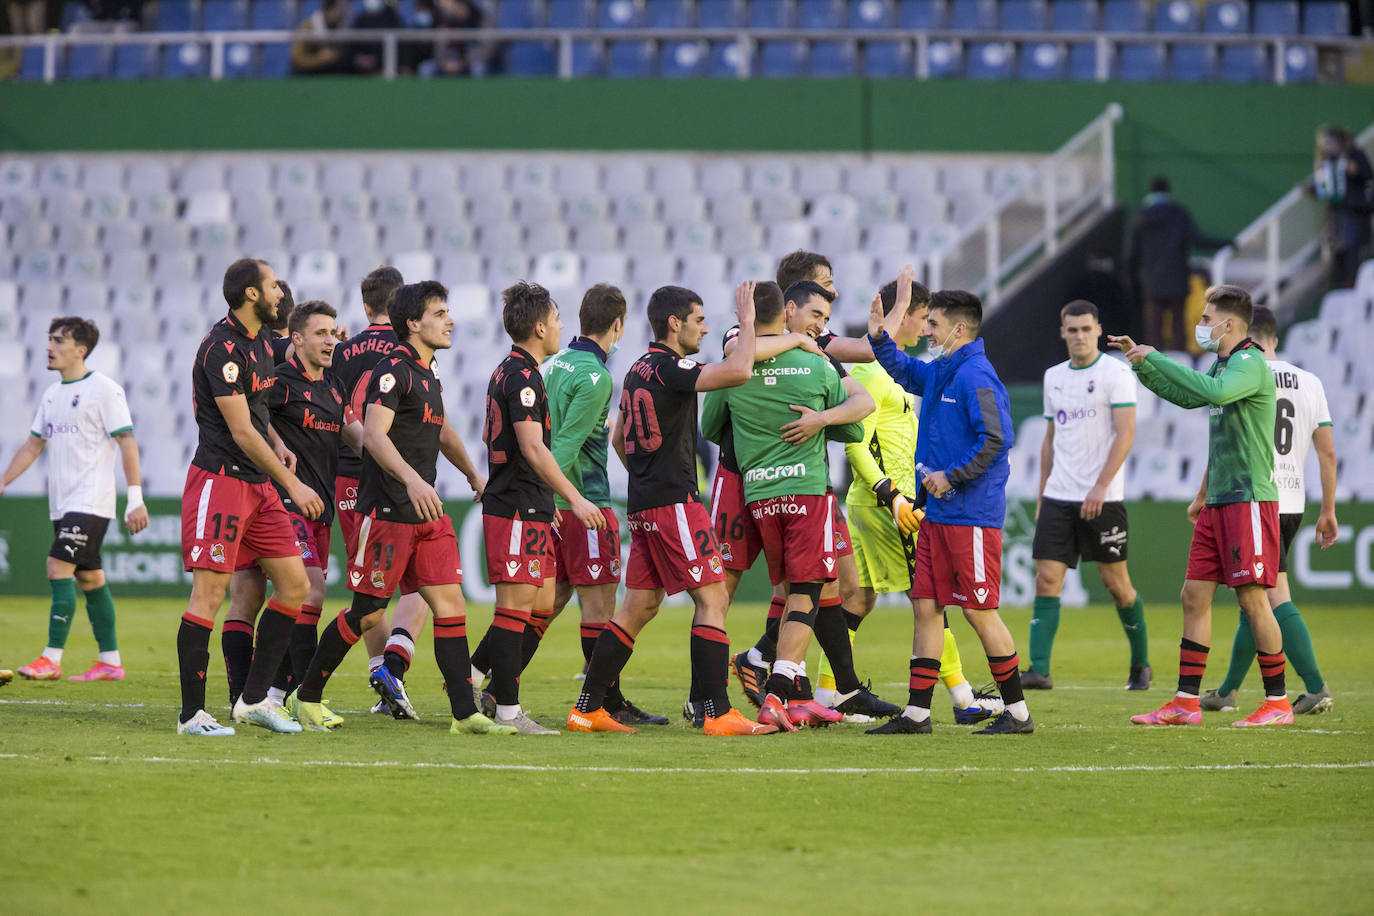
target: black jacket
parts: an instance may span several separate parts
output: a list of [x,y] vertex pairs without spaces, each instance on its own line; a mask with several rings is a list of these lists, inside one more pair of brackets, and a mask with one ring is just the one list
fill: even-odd
[[1146,198],[1146,203],[1137,213],[1130,230],[1127,261],[1132,282],[1137,284],[1143,298],[1155,300],[1184,300],[1188,292],[1188,257],[1193,248],[1221,248],[1229,241],[1207,238],[1200,233],[1187,209],[1167,195],[1155,194]]

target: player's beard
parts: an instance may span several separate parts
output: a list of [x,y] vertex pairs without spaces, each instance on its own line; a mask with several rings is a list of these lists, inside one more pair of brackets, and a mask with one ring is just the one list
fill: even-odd
[[255,316],[262,325],[272,327],[275,321],[277,311],[275,306],[268,303],[263,297],[259,297],[254,304],[254,312]]

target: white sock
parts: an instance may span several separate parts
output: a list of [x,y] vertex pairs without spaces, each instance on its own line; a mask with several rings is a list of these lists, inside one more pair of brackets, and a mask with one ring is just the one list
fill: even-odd
[[971,687],[967,680],[948,688],[953,705],[957,708],[962,709],[966,709],[973,705],[975,701],[975,697]]
[[772,673],[788,678],[790,680],[799,676],[804,676],[804,667],[797,663],[781,659],[777,659],[773,664]]
[[384,655],[378,655],[369,657],[369,672],[373,672],[384,665]]
[[769,667],[757,647],[751,647],[746,654],[747,659],[750,664],[758,667],[767,668]]
[[805,659],[803,659],[796,664],[797,668],[797,675],[801,677],[807,677],[807,672]]
[[117,667],[122,666],[121,656],[118,650],[112,650],[110,651],[102,651],[98,653],[98,660],[106,664]]
[[60,664],[64,649],[48,646],[43,650],[42,655],[57,664]]
[[931,716],[930,710],[926,708],[908,705],[904,709],[902,713],[903,716],[917,723],[926,722]]
[[1278,702],[1287,699],[1286,695],[1272,696],[1266,695],[1266,700],[1271,701]]
[[268,691],[266,700],[275,705],[283,705],[285,697],[285,691],[275,687],[271,687]]
[[471,668],[471,678],[473,686],[479,686],[486,677],[486,672],[482,671],[473,665]]
[[497,705],[497,719],[510,720],[520,715],[522,711],[520,704],[510,705]]
[[829,688],[816,688],[814,692],[814,696],[817,703],[823,706],[832,708],[854,695],[853,693],[842,696],[836,690]]
[[1176,692],[1176,697],[1188,699],[1198,699],[1198,695],[1194,694],[1185,693],[1181,691]]
[[1005,705],[1005,709],[1011,713],[1014,719],[1018,721],[1026,721],[1029,717],[1028,708],[1024,700]]

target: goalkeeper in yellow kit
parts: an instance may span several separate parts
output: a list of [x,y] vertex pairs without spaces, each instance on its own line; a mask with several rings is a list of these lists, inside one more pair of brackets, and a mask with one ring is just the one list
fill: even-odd
[[[864,438],[845,447],[854,478],[845,500],[863,601],[860,613],[846,611],[851,640],[865,616],[873,609],[878,594],[910,591],[920,513],[909,500],[917,491],[914,465],[918,423],[913,396],[896,383],[876,361],[852,366],[851,376],[862,383],[873,398],[877,409],[863,421]],[[957,645],[947,626],[939,676],[951,694],[956,723],[971,724],[1001,713],[1002,703],[994,694],[975,693],[964,677]],[[920,283],[913,283],[911,303],[894,339],[899,347],[912,347],[922,338],[931,293]],[[835,685],[823,657],[816,697],[821,703]],[[896,281],[888,283],[879,293],[885,315],[895,307]]]

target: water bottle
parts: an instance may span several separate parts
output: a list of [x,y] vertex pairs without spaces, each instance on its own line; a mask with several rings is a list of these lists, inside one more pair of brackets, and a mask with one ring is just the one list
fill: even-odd
[[[915,469],[922,483],[933,473],[933,470],[920,462],[916,462]],[[949,499],[955,494],[955,489],[952,485],[943,495],[937,498],[944,499]]]

